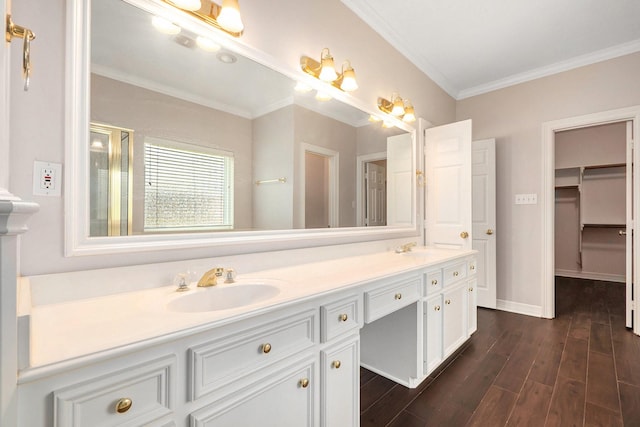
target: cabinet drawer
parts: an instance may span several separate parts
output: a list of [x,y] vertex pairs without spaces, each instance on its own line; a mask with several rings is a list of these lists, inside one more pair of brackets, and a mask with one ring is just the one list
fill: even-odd
[[414,278],[396,282],[375,290],[365,292],[365,301],[364,305],[365,315],[365,322],[369,323],[397,310],[417,301],[420,297],[420,291],[421,281],[420,277]]
[[468,270],[467,262],[462,262],[453,265],[449,267],[444,268],[443,273],[443,286],[447,286],[458,281],[467,277],[467,268]]
[[426,273],[425,284],[425,295],[429,295],[442,289],[442,270],[439,269],[434,271]]
[[333,339],[342,334],[358,328],[361,324],[362,308],[361,298],[357,295],[352,295],[334,303],[322,305],[320,309],[321,317],[321,339],[323,343]]
[[175,382],[176,359],[174,355],[129,368],[73,386],[54,391],[55,427],[76,427],[137,426],[146,425],[172,413]]
[[308,310],[301,313],[272,321],[272,322],[225,337],[189,348],[190,368],[189,378],[191,382],[190,393],[191,400],[195,400],[207,394],[231,384],[240,385],[242,379],[263,368],[314,345],[316,338],[317,315],[315,310]]

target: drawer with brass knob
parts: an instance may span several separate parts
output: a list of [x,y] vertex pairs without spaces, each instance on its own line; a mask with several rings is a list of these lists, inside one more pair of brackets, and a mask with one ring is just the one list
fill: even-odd
[[338,298],[335,302],[321,305],[320,309],[321,319],[321,342],[327,342],[343,334],[351,332],[358,329],[361,325],[362,319],[362,300],[360,295],[351,294],[344,297]]
[[443,281],[442,276],[442,269],[438,269],[433,271],[427,272],[425,276],[425,290],[424,295],[430,295],[437,292],[441,290]]
[[317,315],[315,310],[311,309],[263,323],[261,327],[254,327],[227,335],[221,338],[209,340],[189,348],[189,373],[190,381],[189,398],[194,401],[205,395],[227,389],[231,384],[235,384],[251,374],[274,364],[302,350],[313,347],[316,339]]
[[415,276],[404,280],[400,280],[379,288],[365,292],[364,299],[365,322],[369,323],[406,306],[418,300],[421,296],[421,289],[422,283],[421,276]]
[[173,413],[172,397],[175,392],[176,358],[173,354],[98,377],[94,379],[54,391],[55,426],[141,425],[148,425],[161,418]]
[[444,281],[443,286],[445,287],[457,282],[467,277],[469,266],[468,268],[467,262],[461,262],[450,266],[443,269],[443,279]]

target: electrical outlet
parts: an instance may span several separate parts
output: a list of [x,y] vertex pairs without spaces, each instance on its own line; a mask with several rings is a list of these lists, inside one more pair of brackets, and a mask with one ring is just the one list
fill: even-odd
[[61,196],[62,170],[62,165],[58,163],[34,161],[33,182],[33,195],[52,196]]

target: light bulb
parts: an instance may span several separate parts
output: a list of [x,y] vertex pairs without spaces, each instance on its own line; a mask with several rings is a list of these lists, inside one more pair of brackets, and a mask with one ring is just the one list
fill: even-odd
[[335,70],[334,60],[327,48],[325,48],[322,53],[321,62],[321,69],[318,78],[323,81],[328,82],[332,82],[338,78],[338,76]]
[[378,122],[382,120],[380,117],[374,115],[370,115],[368,119],[369,122],[374,123]]
[[382,127],[385,128],[393,128],[395,126],[391,121],[385,120],[384,120],[382,124]]
[[414,109],[412,105],[407,105],[404,110],[405,110],[405,113],[403,117],[403,121],[409,123],[413,122],[416,120],[415,113]]
[[181,32],[181,28],[178,26],[163,18],[155,15],[152,19],[152,25],[159,31],[165,34],[171,35],[175,35]]
[[244,27],[241,19],[238,2],[237,0],[223,0],[222,3],[221,10],[217,18],[217,22],[221,25],[220,26],[229,31],[235,33],[239,33],[243,31]]
[[171,0],[169,1],[177,7],[186,10],[192,11],[196,11],[200,9],[201,7],[201,1],[199,0]]
[[350,65],[343,73],[343,80],[340,86],[342,90],[349,92],[358,89],[358,85],[355,78],[355,71]]
[[202,36],[198,36],[196,39],[196,44],[202,49],[209,52],[216,52],[220,50],[221,46],[210,39]]
[[402,99],[398,96],[397,95],[393,101],[393,106],[391,112],[392,115],[397,116],[401,116],[405,114],[404,105]]

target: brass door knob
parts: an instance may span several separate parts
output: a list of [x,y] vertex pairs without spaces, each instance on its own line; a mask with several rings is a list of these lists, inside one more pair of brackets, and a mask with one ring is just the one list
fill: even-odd
[[342,314],[339,316],[339,320],[343,322],[346,322],[348,319],[348,315],[346,314]]
[[303,388],[307,388],[309,385],[309,380],[308,378],[304,378],[299,381],[299,385]]
[[469,233],[465,231],[464,231],[460,233],[460,237],[464,239],[468,238],[469,237]]
[[492,229],[487,229],[486,234],[488,235],[492,235],[494,232],[494,230]]
[[341,361],[337,360],[336,360],[332,362],[332,366],[336,369],[339,369],[341,366]]
[[131,408],[132,404],[132,400],[129,398],[122,398],[116,403],[116,407],[115,408],[117,413],[125,413]]
[[271,350],[272,348],[271,344],[267,343],[266,343],[261,346],[262,351],[264,354],[268,354]]

